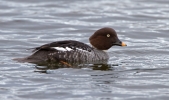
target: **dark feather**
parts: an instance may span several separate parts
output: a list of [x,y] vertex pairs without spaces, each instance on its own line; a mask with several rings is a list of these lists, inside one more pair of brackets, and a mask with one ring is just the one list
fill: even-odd
[[54,42],[47,44],[43,45],[39,47],[33,48],[35,49],[31,52],[33,52],[41,50],[48,50],[46,51],[51,50],[56,50],[51,47],[61,47],[65,48],[68,47],[74,50],[76,50],[76,48],[82,49],[90,52],[93,48],[88,45],[78,41],[70,40],[66,40],[68,41],[60,41]]

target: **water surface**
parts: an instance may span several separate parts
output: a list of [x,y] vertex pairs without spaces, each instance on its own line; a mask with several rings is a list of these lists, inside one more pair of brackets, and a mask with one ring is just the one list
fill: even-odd
[[[169,55],[168,57],[169,49],[169,21],[168,17],[169,13],[169,0],[99,0],[101,1],[95,0],[46,0],[0,0],[0,59],[0,99],[5,100],[21,100],[25,99],[34,100],[125,100],[143,100],[141,99],[150,100],[168,100],[169,88],[168,79],[169,71]],[[44,69],[46,66],[36,66],[35,64],[25,63],[19,63],[12,60],[13,58],[24,57],[30,55],[31,51],[27,49],[55,41],[72,39],[73,40],[77,40],[89,44],[88,39],[96,30],[103,27],[112,27],[117,31],[119,38],[127,44],[127,47],[114,47],[109,50],[108,51],[110,58],[108,64],[102,66],[94,65],[90,65],[85,67],[67,68],[54,68]]]

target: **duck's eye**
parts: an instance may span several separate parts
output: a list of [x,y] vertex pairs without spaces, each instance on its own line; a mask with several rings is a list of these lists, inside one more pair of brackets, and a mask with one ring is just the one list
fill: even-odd
[[110,37],[110,34],[107,34],[107,37]]

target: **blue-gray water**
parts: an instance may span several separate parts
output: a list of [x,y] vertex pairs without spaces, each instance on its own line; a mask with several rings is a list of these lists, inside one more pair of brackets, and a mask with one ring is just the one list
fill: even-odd
[[[168,100],[169,98],[169,39],[169,0],[0,0],[0,78],[0,99],[3,100],[143,100]],[[54,41],[71,39],[80,41],[88,44],[88,37],[96,30],[103,27],[112,27],[117,31],[119,38],[127,44],[127,47],[114,47],[109,50],[108,51],[110,58],[108,64],[110,69],[103,71],[93,67],[49,69],[44,73],[38,72],[42,70],[36,68],[34,64],[26,63],[19,63],[12,60],[13,58],[24,57],[30,55],[31,51],[26,49],[42,45]]]

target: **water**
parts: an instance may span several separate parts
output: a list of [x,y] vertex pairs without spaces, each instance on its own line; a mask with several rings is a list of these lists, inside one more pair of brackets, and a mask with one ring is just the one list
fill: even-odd
[[[99,0],[101,1],[95,0],[56,0],[28,0],[30,1],[22,0],[0,0],[0,59],[0,99],[5,100],[86,100],[143,100],[141,99],[150,100],[168,100],[169,96],[169,86],[168,82],[169,68],[169,55],[168,57],[169,49],[169,21],[168,17],[169,13],[169,0]],[[128,47],[114,47],[109,50],[108,51],[110,58],[107,65],[99,66],[95,65],[93,66],[69,68],[50,68],[44,70],[45,66],[36,66],[35,64],[25,63],[19,63],[12,60],[13,58],[24,57],[30,55],[31,51],[26,49],[42,45],[54,41],[71,39],[80,41],[88,44],[88,37],[96,30],[103,27],[111,27],[116,30],[120,39],[126,43],[127,43]]]

